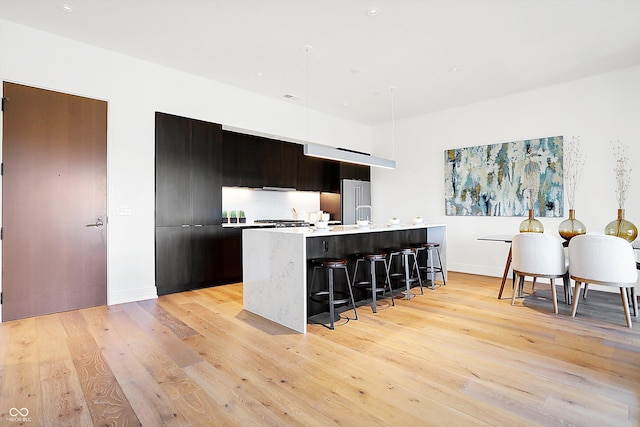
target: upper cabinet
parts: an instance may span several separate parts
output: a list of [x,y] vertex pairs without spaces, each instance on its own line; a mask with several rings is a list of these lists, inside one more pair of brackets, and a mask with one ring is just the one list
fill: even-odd
[[298,167],[297,163],[298,158],[302,153],[302,145],[290,143],[264,138],[264,166],[263,170],[264,176],[263,186],[268,187],[297,188],[298,182]]
[[258,188],[267,187],[294,188],[301,191],[340,192],[340,179],[349,179],[370,180],[370,167],[343,163],[334,161],[315,158],[304,155],[302,145],[224,130],[223,135],[223,176],[222,181],[224,186],[232,186]]
[[264,158],[264,148],[265,144],[263,138],[224,130],[223,133],[223,186],[229,186],[250,187],[259,188],[264,186],[263,170]]
[[156,226],[209,225],[221,225],[222,149],[222,130],[220,125],[176,116],[163,113],[156,113]]

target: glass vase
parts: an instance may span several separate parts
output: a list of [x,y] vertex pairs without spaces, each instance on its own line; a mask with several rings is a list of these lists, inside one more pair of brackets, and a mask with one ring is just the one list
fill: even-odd
[[559,226],[558,231],[561,237],[567,241],[569,241],[573,237],[586,233],[586,226],[580,221],[575,219],[575,209],[569,209],[569,218],[563,221]]
[[605,228],[605,234],[619,237],[631,242],[635,240],[638,234],[637,227],[632,223],[624,219],[625,209],[618,209],[618,218],[608,224]]
[[529,209],[528,215],[528,219],[524,220],[520,225],[519,230],[521,232],[533,232],[542,233],[544,232],[544,228],[541,222],[534,218],[534,213],[533,209]]

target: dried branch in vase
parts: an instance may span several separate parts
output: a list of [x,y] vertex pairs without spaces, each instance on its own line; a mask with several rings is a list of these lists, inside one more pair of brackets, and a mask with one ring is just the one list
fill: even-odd
[[585,158],[582,151],[579,137],[573,136],[564,146],[564,181],[569,209],[574,209],[575,205],[575,195],[578,182],[579,183],[585,162]]
[[624,145],[617,141],[613,148],[613,153],[615,161],[614,171],[616,176],[616,193],[619,209],[624,209],[624,206],[630,185],[631,172],[631,168],[629,167],[628,146]]

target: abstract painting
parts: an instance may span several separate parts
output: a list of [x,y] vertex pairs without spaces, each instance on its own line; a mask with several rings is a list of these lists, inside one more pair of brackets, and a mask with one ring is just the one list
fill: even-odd
[[531,207],[536,217],[562,217],[564,213],[562,164],[563,160],[563,136],[541,138],[481,146],[445,150],[445,203],[446,215],[475,216],[526,216]]

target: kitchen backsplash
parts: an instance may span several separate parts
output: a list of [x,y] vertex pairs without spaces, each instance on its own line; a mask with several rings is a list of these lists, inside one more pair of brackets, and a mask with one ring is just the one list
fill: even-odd
[[[222,187],[222,207],[223,211],[229,211],[233,210],[238,211],[243,210],[249,223],[258,219],[299,219],[308,220],[308,213],[320,210],[320,192],[293,191],[279,191],[257,190],[245,188],[231,187]],[[294,208],[297,215],[294,212]]]

